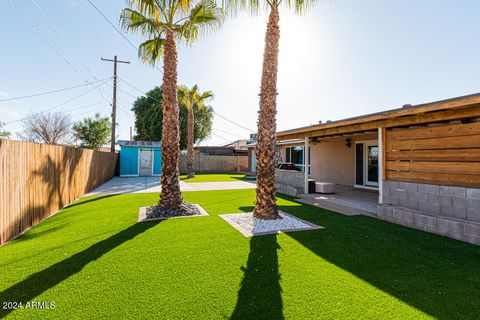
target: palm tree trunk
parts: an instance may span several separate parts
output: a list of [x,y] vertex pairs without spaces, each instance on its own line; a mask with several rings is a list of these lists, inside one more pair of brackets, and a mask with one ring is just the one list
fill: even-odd
[[260,102],[260,108],[258,122],[258,130],[256,146],[256,161],[257,179],[256,200],[254,212],[255,216],[262,219],[275,219],[279,218],[276,202],[275,170],[276,114],[276,102],[277,90],[276,85],[277,81],[279,42],[280,36],[278,3],[273,1],[266,32],[261,85]]
[[194,113],[193,106],[191,106],[188,110],[188,123],[187,146],[187,178],[192,178],[195,176],[194,163]]
[[179,171],[178,167],[180,143],[179,118],[179,107],[177,101],[177,52],[175,39],[173,33],[167,33],[166,40],[164,46],[164,62],[163,85],[163,97],[162,102],[163,118],[162,141],[161,154],[162,152],[162,166],[161,187],[162,189],[159,203],[161,207],[172,208],[180,205],[183,201],[179,183]]

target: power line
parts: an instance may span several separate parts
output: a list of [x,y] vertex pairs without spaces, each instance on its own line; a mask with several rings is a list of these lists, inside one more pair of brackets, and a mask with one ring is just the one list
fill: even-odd
[[90,107],[100,105],[98,104],[103,104],[103,106],[102,107],[106,105],[110,106],[108,105],[110,104],[105,104],[104,100],[99,102],[80,107],[76,107],[75,110],[69,109],[70,110],[66,110],[64,111],[69,111],[73,113],[77,112],[79,110],[85,109]]
[[226,131],[216,128],[213,128],[213,130],[219,131],[226,134],[230,134],[229,135],[241,138],[245,138],[244,137],[237,134],[236,134]]
[[[117,88],[117,90],[135,99],[139,98],[137,97],[139,96],[136,96],[120,88]],[[105,83],[105,85],[107,85],[113,88],[113,85],[109,84],[110,83]],[[158,101],[158,100],[150,96],[149,97],[151,98],[157,101]],[[147,94],[142,92],[142,94],[148,96]],[[121,80],[120,77],[117,77],[117,78]]]
[[11,0],[8,0],[9,3],[29,26],[32,29],[37,33],[39,34],[39,35],[42,39],[62,60],[80,77],[85,81],[88,82],[88,80],[82,75],[79,72],[72,64],[68,59],[62,56],[62,55],[55,47],[40,31],[23,13]]
[[[139,89],[125,80],[119,77],[120,80],[132,88],[136,90],[146,96],[151,98],[156,101],[160,101],[154,97],[151,96]],[[255,132],[255,131],[245,127],[223,116],[219,114],[215,111],[212,111],[216,114],[225,120],[242,128],[251,132]],[[130,96],[134,97],[134,96],[128,93],[124,92],[125,93]],[[225,132],[224,130],[224,133],[231,134],[233,133]],[[242,136],[237,135],[235,136],[240,137],[244,138]],[[217,129],[215,130],[222,131],[218,129]]]
[[[58,43],[63,42],[63,46],[61,43],[61,48],[64,53],[66,56],[70,56],[70,58],[78,60],[83,67],[84,67],[87,72],[94,80],[98,81],[98,78],[91,72],[89,67],[79,58],[75,58],[72,54],[70,54],[66,48],[68,48],[72,51],[72,48],[67,41],[61,34],[49,17],[47,15],[40,7],[37,3],[36,0],[31,0],[44,19],[46,20],[50,30],[53,30],[53,33],[57,35],[60,40],[62,40]],[[105,97],[103,92],[98,84],[97,83],[97,87],[103,99],[107,102],[107,100]]]
[[[44,110],[43,110],[39,112],[42,113],[50,111],[64,105],[81,97],[96,89],[96,87],[94,87],[74,97],[59,104]],[[28,116],[19,119],[7,122],[4,124],[7,125],[13,123],[22,121],[23,120],[28,118]]]
[[[127,41],[137,52],[138,54],[139,48],[134,44],[120,31],[108,18],[92,1],[88,0],[86,0],[110,25],[111,26],[117,31],[117,33],[121,35],[123,39]],[[163,71],[160,69],[159,69],[155,64],[154,67],[155,68],[159,71]]]
[[222,139],[227,142],[232,142],[232,141],[225,138],[221,136],[216,134],[213,132],[210,133],[218,138]]
[[120,80],[129,86],[134,89],[146,96],[158,102],[161,102],[156,98],[154,97],[149,95],[140,89],[131,84],[122,78],[119,77]]
[[255,133],[255,131],[241,125],[219,114],[214,110],[213,112],[220,117],[229,122],[237,126],[253,133],[254,131]]
[[66,91],[77,88],[82,87],[100,82],[108,79],[110,78],[105,78],[93,82],[89,82],[78,85],[60,89],[45,92],[39,93],[23,96],[16,97],[5,99],[1,99],[0,102],[23,99],[35,97],[60,92]]
[[96,5],[89,0],[85,0],[106,20],[126,41],[135,49],[138,50],[138,47],[131,42],[114,24],[110,21]]
[[[65,55],[67,55],[71,57],[69,58],[74,58],[72,55],[67,52],[64,47],[67,47],[71,49],[70,45],[68,43],[65,39],[60,33],[51,20],[44,11],[43,11],[35,0],[31,0],[36,8],[40,13],[43,18],[47,21],[47,24],[50,30],[52,30],[60,39],[63,43],[64,46],[61,46],[61,48]],[[80,59],[80,61],[85,68],[89,71],[89,69]]]
[[87,114],[93,111],[97,111],[105,107],[109,107],[109,105],[102,105],[102,106],[95,108],[91,110],[86,111],[75,115],[75,116],[79,117],[78,116],[82,115]]

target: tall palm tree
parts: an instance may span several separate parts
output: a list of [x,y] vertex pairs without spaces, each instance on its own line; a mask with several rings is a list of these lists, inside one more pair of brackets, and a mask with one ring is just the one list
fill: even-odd
[[260,95],[260,106],[258,118],[258,126],[256,146],[256,163],[257,180],[256,199],[254,211],[255,216],[262,219],[278,219],[279,217],[276,203],[275,168],[276,117],[277,109],[276,105],[277,89],[278,58],[280,34],[279,21],[280,17],[279,12],[279,5],[283,5],[299,14],[303,12],[316,3],[317,0],[224,0],[222,2],[224,8],[234,13],[238,8],[245,8],[249,10],[253,13],[257,13],[262,6],[270,10],[265,39]]
[[178,96],[180,104],[184,106],[188,111],[188,120],[187,143],[187,178],[192,178],[195,176],[194,163],[194,129],[195,125],[194,110],[195,108],[200,109],[207,108],[206,101],[214,97],[212,91],[207,91],[200,94],[199,90],[198,85],[194,85],[191,90],[183,86],[178,88]]
[[131,8],[126,8],[122,11],[121,18],[122,27],[126,30],[139,32],[149,38],[139,46],[138,56],[144,62],[154,65],[163,55],[163,98],[162,102],[163,118],[162,143],[162,169],[161,184],[162,190],[159,204],[161,208],[174,208],[182,204],[183,200],[179,184],[179,172],[178,168],[180,135],[179,134],[179,110],[177,100],[177,41],[182,41],[188,44],[193,44],[199,36],[209,31],[213,31],[220,26],[223,18],[222,12],[213,0],[192,1],[188,0],[130,0]]

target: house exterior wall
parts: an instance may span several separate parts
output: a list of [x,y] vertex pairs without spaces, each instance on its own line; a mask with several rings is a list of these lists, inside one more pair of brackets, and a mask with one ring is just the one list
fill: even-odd
[[[310,178],[320,182],[328,182],[342,185],[351,186],[355,185],[355,141],[378,140],[378,134],[366,134],[364,135],[358,135],[350,136],[351,142],[351,147],[347,148],[345,144],[346,137],[326,138],[316,143],[310,143]],[[286,148],[291,146],[280,146],[280,154],[284,162],[286,158]],[[304,144],[298,144],[300,147]]]
[[405,226],[475,244],[480,246],[480,189],[416,183],[412,182],[403,182],[384,180],[382,202],[377,209],[377,218]]
[[425,231],[442,235],[475,244],[480,245],[480,154],[478,150],[480,143],[480,122],[439,125],[430,127],[406,129],[385,132],[384,136],[385,146],[384,154],[385,162],[385,173],[382,188],[382,196],[381,203],[377,209],[377,217],[384,220]]

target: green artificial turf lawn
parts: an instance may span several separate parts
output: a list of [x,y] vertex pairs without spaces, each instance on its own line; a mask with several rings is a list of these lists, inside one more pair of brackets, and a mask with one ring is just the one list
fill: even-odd
[[256,190],[232,190],[183,193],[187,201],[201,204],[212,216],[177,219],[155,222],[136,223],[138,208],[157,202],[158,194],[136,194],[90,197],[84,198],[32,229],[25,235],[0,248],[0,301],[37,301],[55,302],[54,310],[17,310],[10,313],[1,308],[0,317],[56,319],[141,319],[283,319],[364,319],[381,318],[412,319],[416,318],[475,319],[480,313],[480,247],[406,228],[363,216],[350,217],[294,202],[290,197],[280,197],[277,202],[282,210],[325,227],[325,229],[251,238],[246,238],[217,215],[223,213],[247,212],[251,210]]
[[187,178],[186,175],[180,175],[180,179],[186,182],[219,182],[238,181],[242,181],[255,180],[253,179],[248,179],[245,174],[231,173],[198,173],[192,178]]

